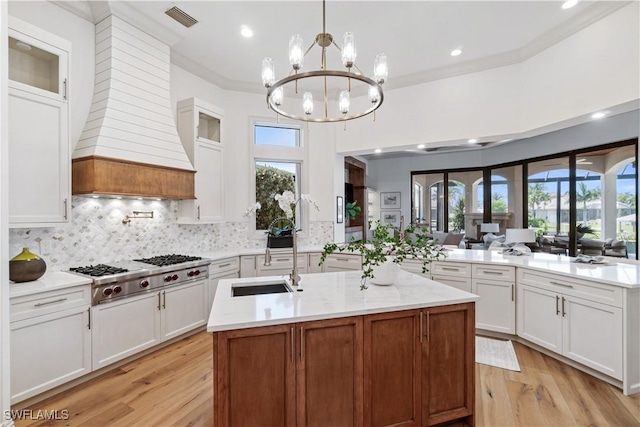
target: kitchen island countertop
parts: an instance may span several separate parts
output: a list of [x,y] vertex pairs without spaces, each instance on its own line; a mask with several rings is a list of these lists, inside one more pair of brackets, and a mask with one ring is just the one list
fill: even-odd
[[302,275],[300,290],[287,293],[234,297],[230,296],[232,284],[268,282],[283,278],[279,277],[266,277],[220,280],[207,326],[207,331],[214,332],[246,328],[360,315],[471,302],[478,300],[479,296],[401,270],[393,286],[381,286],[369,283],[367,290],[360,290],[361,271],[344,272],[307,274]]

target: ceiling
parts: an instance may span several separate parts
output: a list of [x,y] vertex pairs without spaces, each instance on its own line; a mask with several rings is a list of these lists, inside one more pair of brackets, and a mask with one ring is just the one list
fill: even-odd
[[[384,89],[392,89],[521,62],[630,3],[623,1],[580,1],[574,8],[563,10],[561,1],[370,1],[363,0],[338,1],[329,0],[326,4],[326,29],[340,46],[345,30],[355,33],[357,49],[356,65],[367,75],[372,76],[374,56],[378,53],[386,53],[389,65],[389,76]],[[306,48],[322,30],[322,0],[288,1],[105,1],[73,2],[51,0],[57,4],[97,22],[111,10],[119,10],[129,21],[171,45],[171,62],[224,89],[264,94],[265,90],[261,83],[261,62],[264,57],[273,57],[277,80],[289,74],[288,43],[292,34],[301,34]],[[187,29],[163,13],[175,5],[200,22]],[[320,63],[320,50],[316,47],[306,56],[303,71],[318,70]],[[330,47],[327,52],[328,68],[343,70],[337,50]],[[458,146],[429,147],[431,150],[479,149],[480,145],[466,144]],[[239,31],[246,25],[255,33],[251,38],[244,38]],[[462,54],[454,58],[450,53],[454,48],[462,48]],[[397,152],[385,154],[394,156],[409,154]],[[415,154],[427,154],[420,149]]]

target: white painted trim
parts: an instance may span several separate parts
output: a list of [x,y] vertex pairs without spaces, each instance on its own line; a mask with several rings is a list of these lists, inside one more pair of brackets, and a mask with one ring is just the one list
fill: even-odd
[[[4,267],[9,265],[8,246],[9,235],[8,218],[8,144],[4,143],[8,140],[8,115],[7,110],[8,104],[8,15],[7,2],[3,1],[0,4],[0,39],[2,43],[0,50],[0,141],[4,142],[0,146],[0,261]],[[10,332],[9,299],[9,281],[8,268],[0,268],[0,309],[0,408],[1,412],[0,421],[3,426],[10,427],[14,425],[13,420],[5,420],[5,411],[11,410],[10,369]]]

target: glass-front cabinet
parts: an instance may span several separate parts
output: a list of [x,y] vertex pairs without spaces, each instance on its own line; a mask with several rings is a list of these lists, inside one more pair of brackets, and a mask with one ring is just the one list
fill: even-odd
[[9,16],[8,41],[8,71],[9,79],[8,100],[9,142],[8,146],[9,166],[9,222],[11,227],[46,227],[68,222],[70,217],[71,169],[69,126],[69,106],[67,95],[69,89],[68,64],[71,46],[69,42],[21,20]]

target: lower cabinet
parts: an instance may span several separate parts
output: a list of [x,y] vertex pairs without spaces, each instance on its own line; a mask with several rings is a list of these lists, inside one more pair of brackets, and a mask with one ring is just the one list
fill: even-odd
[[[293,269],[293,253],[280,253],[274,252],[268,257],[264,255],[256,255],[256,274],[258,277],[265,276],[282,276],[289,275]],[[306,274],[308,261],[307,258],[307,254],[303,253],[301,254],[297,254],[297,268],[299,274]]]
[[82,306],[11,323],[11,402],[16,403],[91,372],[91,332],[88,306]]
[[190,283],[120,300],[115,302],[102,304],[92,307],[93,326],[92,347],[93,369],[98,369],[139,352],[205,324],[208,317],[206,291],[207,282],[203,279]]
[[622,309],[620,308],[550,290],[520,283],[518,299],[518,336],[619,380],[623,380],[623,332]]
[[323,265],[323,272],[333,272],[357,270],[362,270],[362,255],[340,253],[336,253],[328,255]]
[[500,332],[508,334],[515,334],[516,330],[516,322],[515,281],[510,282],[495,280],[477,279],[473,279],[471,292],[481,297],[476,304],[476,328],[486,330]]
[[282,426],[427,426],[461,420],[474,425],[475,369],[474,303],[431,308],[220,332],[214,335],[214,424],[219,427],[257,425]]

